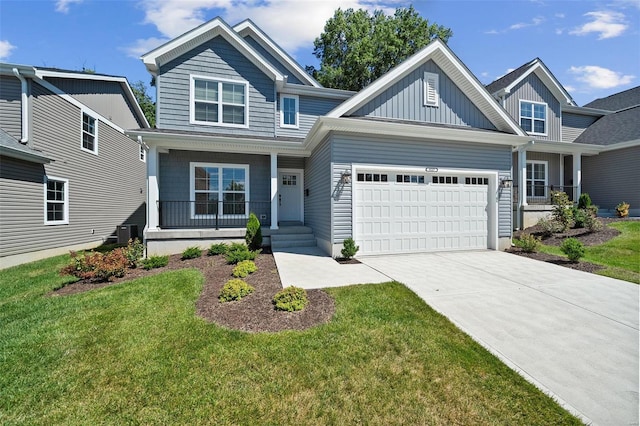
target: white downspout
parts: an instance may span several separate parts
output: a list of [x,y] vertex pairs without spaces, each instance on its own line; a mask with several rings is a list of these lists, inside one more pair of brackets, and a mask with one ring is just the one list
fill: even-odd
[[28,84],[26,80],[20,73],[17,68],[13,68],[13,72],[16,77],[20,80],[21,84],[21,107],[22,129],[22,137],[19,143],[26,144],[29,142],[29,119],[28,114],[29,110],[28,99]]

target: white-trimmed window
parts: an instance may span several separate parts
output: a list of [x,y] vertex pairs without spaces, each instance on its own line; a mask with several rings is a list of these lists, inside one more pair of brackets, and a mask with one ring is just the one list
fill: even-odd
[[98,154],[98,125],[97,127],[98,120],[86,112],[82,110],[82,129],[81,148],[86,151],[94,154]]
[[280,126],[284,128],[299,128],[299,97],[296,95],[280,94]]
[[191,163],[191,200],[194,201],[191,212],[192,218],[212,218],[218,216],[248,217],[249,209],[248,205],[249,199],[249,165],[225,164],[197,163]]
[[141,145],[139,145],[139,157],[140,161],[145,162],[146,162],[146,152],[143,146]]
[[191,76],[190,107],[190,123],[198,124],[248,127],[248,82],[220,79],[197,76]]
[[425,72],[424,75],[424,106],[439,106],[439,76],[437,73]]
[[526,166],[526,173],[527,197],[547,197],[548,177],[548,161],[528,160]]
[[64,179],[47,176],[44,183],[44,202],[45,206],[44,213],[44,221],[45,225],[69,224],[69,220],[68,216],[69,202],[68,180]]
[[546,125],[547,109],[547,104],[537,102],[520,100],[520,124],[523,130],[531,134],[547,135]]

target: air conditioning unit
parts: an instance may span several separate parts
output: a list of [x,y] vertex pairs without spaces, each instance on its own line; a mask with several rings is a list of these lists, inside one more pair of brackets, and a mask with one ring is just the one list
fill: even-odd
[[117,240],[117,244],[128,244],[129,239],[133,239],[138,238],[138,225],[132,224],[125,224],[117,226],[116,230]]

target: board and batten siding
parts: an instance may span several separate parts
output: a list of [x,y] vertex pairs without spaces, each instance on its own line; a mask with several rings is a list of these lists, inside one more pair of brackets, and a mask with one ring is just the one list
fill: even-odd
[[[482,129],[495,130],[495,126],[490,121],[434,62],[430,60],[395,83],[389,88],[352,114],[356,116],[364,116],[435,123],[451,125],[469,126]],[[424,76],[425,72],[436,73],[439,77],[439,101],[437,106],[424,106]]]
[[46,77],[46,80],[63,91],[98,113],[107,118],[123,129],[132,129],[142,127],[142,123],[137,120],[133,107],[128,101],[120,83],[112,81],[100,81],[81,79],[74,79],[51,77]]
[[[316,237],[321,245],[324,241],[329,246],[331,243],[331,199],[336,196],[332,186],[330,156],[331,158],[331,145],[326,139],[313,150],[310,157],[305,159],[305,189],[308,189],[308,196],[304,196],[305,225],[312,228]],[[329,252],[331,252],[330,247],[323,247]]]
[[[136,142],[102,122],[98,122],[98,156],[81,150],[81,131],[82,119],[80,109],[37,84],[32,85],[32,145],[54,160],[49,164],[38,166],[14,164],[11,173],[24,174],[24,179],[12,182],[11,191],[21,195],[2,202],[3,215],[1,256],[19,254],[60,247],[94,242],[114,234],[117,226],[126,223],[137,223],[140,233],[144,227],[146,191],[146,164],[139,160],[139,148]],[[69,225],[44,225],[44,174],[69,181]],[[3,189],[9,187],[3,178]],[[37,178],[38,172],[35,167],[43,173]]]
[[[174,130],[184,130],[226,135],[247,135],[273,137],[275,133],[275,83],[223,38],[218,36],[167,63],[162,65],[157,80],[157,127],[161,129]],[[248,82],[248,128],[217,125],[190,124],[190,75],[220,78]]]
[[0,78],[0,127],[10,135],[19,140],[22,136],[21,131],[21,83],[16,77],[2,75]]
[[560,102],[556,99],[552,93],[537,75],[531,73],[526,78],[513,88],[505,101],[505,108],[518,124],[520,121],[520,100],[527,101],[538,102],[547,104],[547,116],[546,118],[547,136],[535,135],[535,139],[558,141],[562,140],[562,132]]
[[343,102],[342,100],[338,100],[323,98],[317,98],[299,95],[299,126],[297,129],[291,128],[284,128],[280,127],[280,97],[278,95],[276,119],[277,123],[276,134],[278,136],[295,137],[304,138],[315,123],[319,116],[323,116]]
[[620,202],[624,201],[630,204],[630,209],[637,214],[640,210],[640,179],[638,166],[640,162],[640,147],[636,146],[617,150],[604,152],[598,155],[582,157],[582,192],[589,194],[594,204],[602,209],[613,210]]
[[588,115],[584,115],[565,112],[562,113],[562,142],[574,142],[584,131],[588,127],[596,121],[598,117]]
[[[382,138],[370,138],[341,135],[333,135],[331,142],[332,148],[332,187],[337,195],[332,198],[333,232],[333,244],[342,243],[344,239],[352,236],[352,184],[341,185],[341,175],[346,170],[351,170],[352,163],[396,166],[454,168],[497,171],[500,177],[510,176],[511,162],[511,150],[508,146],[439,142],[432,142],[401,140],[390,140]],[[501,191],[498,195],[498,237],[507,237],[511,236],[511,191]]]
[[299,84],[305,84],[297,78],[289,67],[278,60],[259,44],[254,38],[248,35],[243,39],[253,48],[270,64],[283,74],[287,76],[288,83]]

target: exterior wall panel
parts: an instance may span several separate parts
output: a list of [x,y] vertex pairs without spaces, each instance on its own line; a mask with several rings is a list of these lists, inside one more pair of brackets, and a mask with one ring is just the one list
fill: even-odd
[[310,157],[305,160],[305,189],[309,189],[309,195],[304,197],[305,219],[305,225],[310,226],[313,230],[315,235],[318,240],[331,241],[331,198],[334,194],[331,193],[331,180],[330,176],[331,166],[330,162],[331,152],[331,144],[325,140],[315,148]]
[[597,155],[582,158],[583,179],[582,184],[582,191],[589,194],[594,204],[598,205],[602,209],[613,210],[619,202],[625,201],[630,204],[630,209],[637,215],[640,210],[640,180],[638,176],[638,166],[640,162],[640,147],[636,146],[619,150],[604,152]]
[[19,140],[22,136],[21,131],[21,83],[16,77],[0,76],[0,127],[13,137]]
[[297,137],[304,138],[315,123],[318,117],[325,115],[344,101],[322,98],[316,98],[299,95],[299,129],[284,128],[280,127],[280,100],[278,95],[276,118],[277,125],[276,132],[277,136]]
[[596,121],[598,117],[577,114],[565,112],[562,113],[562,142],[573,142],[577,137],[581,135],[584,130]]
[[243,39],[250,45],[273,66],[284,75],[287,75],[288,79],[286,80],[290,83],[299,84],[303,85],[304,83],[297,78],[289,67],[283,63],[279,61],[265,49],[252,37],[248,35]]

